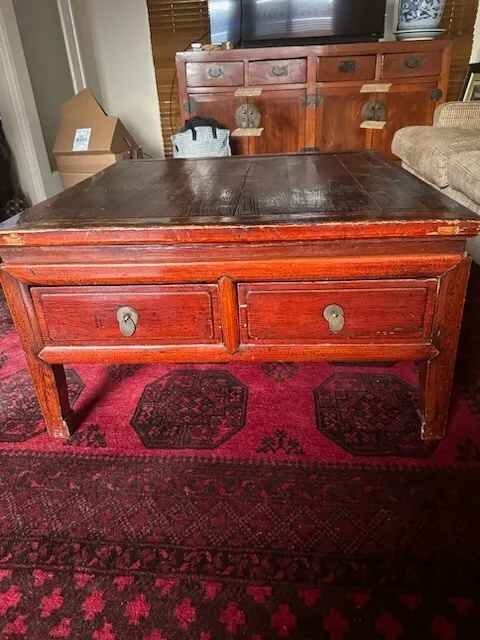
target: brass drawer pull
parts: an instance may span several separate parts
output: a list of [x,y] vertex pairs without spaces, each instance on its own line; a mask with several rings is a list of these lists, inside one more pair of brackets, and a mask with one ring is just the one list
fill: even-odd
[[421,65],[421,58],[417,56],[407,56],[403,58],[403,63],[406,68],[411,70],[418,69]]
[[271,69],[271,73],[272,75],[277,77],[284,76],[288,74],[288,66],[286,65],[273,65]]
[[117,312],[117,320],[118,320],[121,333],[125,336],[128,337],[132,336],[135,332],[137,323],[139,319],[139,315],[137,311],[133,308],[129,307],[120,307]]
[[207,75],[212,78],[222,78],[224,75],[224,71],[222,67],[208,67],[207,71]]
[[326,321],[328,322],[331,333],[339,333],[343,329],[345,321],[343,308],[338,305],[334,304],[327,306],[324,310],[323,315]]
[[338,64],[338,69],[339,73],[351,73],[355,72],[356,68],[356,61],[354,60],[341,60]]

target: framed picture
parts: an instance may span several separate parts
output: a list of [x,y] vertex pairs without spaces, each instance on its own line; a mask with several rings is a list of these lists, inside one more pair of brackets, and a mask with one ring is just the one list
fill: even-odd
[[480,63],[473,63],[469,65],[460,94],[459,99],[462,101],[480,101]]

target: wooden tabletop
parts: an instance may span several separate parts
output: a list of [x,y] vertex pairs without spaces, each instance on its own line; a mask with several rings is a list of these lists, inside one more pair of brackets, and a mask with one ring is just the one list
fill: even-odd
[[353,152],[334,154],[301,154],[185,160],[138,160],[121,162],[66,191],[35,206],[0,225],[0,245],[110,244],[132,242],[247,242],[360,237],[422,237],[436,235],[476,235],[480,229],[480,217],[374,152]]

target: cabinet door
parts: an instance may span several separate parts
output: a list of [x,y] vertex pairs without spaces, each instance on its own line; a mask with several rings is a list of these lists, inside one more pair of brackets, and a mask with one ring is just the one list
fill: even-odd
[[373,131],[372,148],[381,152],[388,157],[393,157],[391,150],[392,139],[396,131],[403,127],[417,125],[431,125],[433,120],[433,113],[438,102],[431,99],[430,94],[436,87],[436,83],[416,83],[391,86],[388,93],[376,93],[369,98],[384,102],[387,108],[387,122],[383,129]]
[[303,98],[307,92],[303,89],[294,90],[272,90],[262,91],[261,96],[249,97],[249,102],[257,106],[261,115],[261,126],[265,129],[259,137],[249,137],[249,150],[251,154],[299,152],[305,145],[306,107]]
[[346,87],[324,87],[319,91],[320,103],[317,108],[316,117],[316,146],[322,151],[346,151],[361,150],[366,148],[366,130],[361,128],[362,118],[361,113],[363,105],[368,101],[368,94],[359,93],[362,85]]
[[[235,97],[233,92],[223,92],[204,94],[193,93],[188,96],[191,103],[191,117],[208,117],[213,118],[218,121],[221,125],[233,131],[236,127],[235,113],[237,109],[245,100],[245,98]],[[231,138],[230,142],[233,155],[240,155],[248,153],[248,138]]]

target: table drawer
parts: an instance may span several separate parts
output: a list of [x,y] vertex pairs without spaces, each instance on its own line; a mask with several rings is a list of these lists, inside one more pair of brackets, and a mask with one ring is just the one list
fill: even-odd
[[[220,342],[220,336],[217,287],[213,285],[167,285],[163,286],[117,286],[32,288],[32,296],[45,342],[76,344],[112,344],[116,345],[146,343],[179,344],[200,344]],[[123,327],[117,315],[120,309],[126,309],[121,313]]]
[[282,84],[296,84],[305,83],[307,79],[307,69],[306,58],[294,59],[256,61],[249,63],[249,72],[250,84],[255,85]]
[[370,55],[368,56],[327,57],[318,58],[317,81],[334,81],[357,80],[373,80],[375,77],[376,55]]
[[190,62],[186,63],[186,78],[187,86],[192,87],[215,86],[242,86],[244,83],[244,63],[240,61],[232,62],[211,62],[207,63],[199,62]]
[[384,79],[393,78],[435,76],[440,75],[441,67],[442,55],[440,51],[434,51],[430,52],[425,52],[394,54],[386,54],[383,56],[382,63],[381,77]]
[[[437,280],[360,281],[356,282],[239,284],[239,301],[243,343],[314,343],[320,341],[348,341],[369,342],[390,340],[394,342],[427,342],[430,334]],[[330,316],[332,305],[338,310],[336,318]]]

